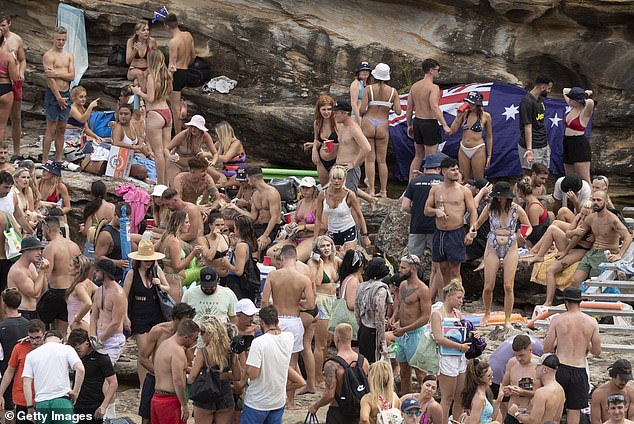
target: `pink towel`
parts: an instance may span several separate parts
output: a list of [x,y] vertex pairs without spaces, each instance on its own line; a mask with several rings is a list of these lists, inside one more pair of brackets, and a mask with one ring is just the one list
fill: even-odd
[[120,184],[116,189],[116,194],[121,197],[123,197],[123,200],[130,205],[131,209],[130,218],[130,229],[131,233],[138,233],[140,224],[144,219],[150,204],[150,195],[144,190],[131,184]]

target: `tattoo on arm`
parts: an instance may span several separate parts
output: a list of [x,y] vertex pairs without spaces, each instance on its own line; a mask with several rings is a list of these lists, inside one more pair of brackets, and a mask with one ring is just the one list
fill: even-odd
[[327,361],[324,367],[324,373],[326,389],[329,391],[335,389],[336,385],[336,375],[337,367],[334,361]]

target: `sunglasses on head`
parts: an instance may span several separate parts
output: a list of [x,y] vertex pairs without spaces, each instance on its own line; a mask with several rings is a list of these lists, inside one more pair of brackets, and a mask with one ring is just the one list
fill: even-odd
[[625,396],[622,394],[617,394],[619,393],[615,394],[612,394],[608,396],[607,400],[608,404],[613,403],[624,403],[625,401]]

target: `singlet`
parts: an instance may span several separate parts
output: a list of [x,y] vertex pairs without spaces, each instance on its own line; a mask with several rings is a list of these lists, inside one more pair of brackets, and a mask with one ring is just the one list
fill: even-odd
[[[154,325],[158,317],[163,317],[155,286],[145,287],[138,268],[132,270],[133,274],[133,278],[130,290],[129,299],[129,307],[130,319],[133,329],[137,328],[141,328],[149,324]],[[161,318],[159,322],[164,321]]]
[[73,126],[82,128],[85,126],[85,122],[81,122],[69,115],[67,122],[68,125],[72,125]]
[[[220,259],[226,256],[228,252],[228,247],[226,250],[222,251],[216,250],[216,252],[213,259],[215,260]],[[224,239],[228,246],[230,245],[227,237],[223,235],[220,236]],[[210,243],[207,237],[205,237],[206,242],[207,244],[207,248],[211,249],[210,244]]]
[[483,424],[490,423],[492,420],[492,416],[494,411],[493,407],[489,401],[485,397],[485,405],[483,409],[479,420],[481,424]]
[[338,233],[349,229],[356,225],[352,215],[351,209],[347,204],[347,200],[348,192],[336,208],[332,208],[329,206],[325,196],[324,195],[323,208],[323,213],[328,217],[328,230],[332,233]]
[[364,82],[361,80],[356,80],[358,81],[360,85],[360,89],[358,97],[358,100],[361,101],[362,99],[365,88],[366,87]]
[[[78,313],[81,309],[83,305],[82,301],[72,293],[68,297],[66,303],[67,303],[68,321],[70,324],[74,321]],[[82,319],[82,320],[90,324],[90,309]]]
[[135,134],[135,138],[133,139],[131,139],[126,135],[125,130],[121,129],[123,130],[123,137],[122,142],[127,145],[133,146],[138,144],[138,134],[137,136],[136,131],[134,128],[130,127],[134,132]]
[[[107,232],[110,234],[113,241],[113,248],[111,252],[106,255],[109,259],[118,260],[122,259],[120,232],[109,224],[102,227],[102,232]],[[117,277],[122,277],[123,271],[121,268],[117,267]]]
[[370,101],[368,103],[368,107],[373,106],[377,106],[392,107],[392,102],[391,100],[394,94],[394,88],[391,89],[390,96],[388,100],[389,101],[382,101],[374,100],[373,91],[372,86],[369,86],[370,97]]
[[542,207],[543,211],[539,218],[539,222],[538,223],[540,224],[546,220],[548,216],[547,210],[539,201],[536,201],[532,202],[528,205],[530,206],[534,204],[538,204]]
[[476,121],[469,127],[467,123],[469,113],[468,111],[464,118],[462,125],[462,129],[465,130],[469,130],[475,132],[482,132],[483,130],[479,116]]
[[567,117],[570,116],[570,112],[564,119],[564,124],[566,128],[577,131],[581,131],[581,132],[585,131],[585,127],[581,124],[580,119],[580,115],[578,115],[569,122],[567,121]]

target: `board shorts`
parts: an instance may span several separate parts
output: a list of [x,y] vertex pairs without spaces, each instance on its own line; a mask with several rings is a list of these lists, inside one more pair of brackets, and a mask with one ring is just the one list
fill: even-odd
[[534,163],[539,163],[549,168],[550,166],[550,148],[548,145],[544,147],[540,148],[534,148],[532,149],[534,160],[530,163],[525,159],[524,155],[527,149],[519,145],[518,146],[518,154],[522,169],[531,170]]
[[396,338],[396,342],[399,347],[396,357],[397,362],[405,362],[409,363],[410,360],[416,351],[423,331],[423,327],[419,327],[419,328],[409,331],[402,335]]
[[300,317],[298,316],[279,316],[279,326],[281,330],[292,333],[294,337],[294,341],[292,351],[292,353],[300,352],[304,349],[303,345],[304,327]]
[[601,272],[601,263],[609,262],[604,250],[590,249],[584,256],[578,264],[576,269],[584,272],[588,274],[588,277],[597,277]]
[[448,356],[441,355],[439,363],[439,374],[441,374],[450,377],[456,377],[466,371],[467,361],[465,355],[455,356]]
[[413,123],[414,140],[416,144],[422,144],[426,146],[432,146],[440,144],[442,141],[442,135],[441,128],[436,119],[428,119],[414,118]]
[[[121,355],[126,339],[124,333],[115,333],[106,340],[102,340],[102,349],[109,357],[113,365],[116,363]],[[99,337],[99,330],[96,335]]]
[[433,236],[432,249],[432,262],[454,262],[461,263],[465,261],[466,257],[466,247],[464,243],[465,231],[463,227],[454,230],[448,231],[436,229]]
[[188,87],[190,83],[194,83],[192,80],[193,76],[189,70],[190,69],[177,69],[173,74],[173,91],[180,92],[183,88]]
[[181,406],[178,397],[174,394],[155,393],[151,401],[151,420],[152,424],[172,424],[179,423],[186,424],[181,419]]
[[334,304],[337,299],[336,295],[332,295],[320,293],[316,293],[316,305],[318,309],[318,318],[321,320],[329,320],[331,315]]
[[348,170],[346,176],[345,187],[352,191],[356,194],[358,189],[359,184],[361,179],[361,170],[358,166],[352,168]]
[[59,106],[55,97],[52,91],[48,87],[45,91],[44,102],[44,107],[46,119],[47,121],[56,122],[67,122],[71,107],[70,92],[69,90],[61,91],[60,92],[61,97],[66,98],[67,106],[63,111]]
[[46,324],[51,324],[56,319],[67,322],[68,320],[67,304],[65,298],[65,289],[57,289],[49,287],[38,302],[37,305],[37,311],[41,320]]
[[409,252],[418,256],[423,257],[427,249],[432,250],[433,240],[433,234],[413,234],[409,233],[408,239],[407,248]]
[[565,364],[560,364],[556,373],[556,381],[563,387],[565,394],[565,409],[574,410],[580,410],[586,408],[588,405],[589,391],[589,383],[586,368],[573,367]]
[[146,419],[151,419],[151,402],[153,395],[154,397],[156,380],[154,375],[147,373],[142,386],[140,402],[139,403],[138,415]]

